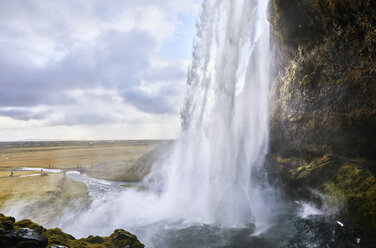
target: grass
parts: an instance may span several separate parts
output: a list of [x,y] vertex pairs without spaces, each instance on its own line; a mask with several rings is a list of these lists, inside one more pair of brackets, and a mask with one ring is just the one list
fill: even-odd
[[92,177],[108,180],[124,182],[125,181],[129,182],[138,181],[141,179],[134,169],[135,163],[134,161],[131,161],[127,162],[114,162],[95,167],[87,171],[86,170],[86,174]]
[[52,195],[52,193],[60,193],[64,190],[69,189],[69,195],[73,195],[80,194],[84,191],[86,191],[86,187],[84,183],[77,182],[68,178],[62,173],[49,173],[49,174],[27,177],[18,177],[0,178],[0,198],[5,199],[11,199],[16,200],[20,199],[25,200],[29,200],[33,199],[38,200],[44,199],[46,195]]
[[[104,179],[118,181],[135,181],[139,178],[134,169],[136,160],[162,143],[162,141],[124,141],[108,142],[102,141],[98,142],[88,141],[69,141],[57,142],[24,142],[0,143],[0,212],[4,212],[20,218],[32,218],[43,224],[47,224],[52,220],[62,214],[68,206],[72,212],[75,207],[85,207],[90,201],[85,184],[70,179],[63,173],[47,173],[35,171],[15,171],[18,167],[28,167],[66,169],[87,168],[85,171],[88,175]],[[19,177],[20,175],[40,174],[35,176]],[[14,177],[9,177],[10,170],[14,171]]]
[[45,192],[49,191],[53,191],[57,190],[59,183],[61,179],[62,175],[54,174],[50,174],[47,176],[23,177],[22,178],[18,177],[14,177],[4,178],[0,179],[0,196],[6,196],[10,195],[15,196],[21,194],[31,194],[38,195]]
[[[13,177],[23,176],[28,175],[38,174],[40,174],[38,175],[42,174],[35,171],[13,171]],[[0,171],[0,178],[7,177],[9,177],[10,171]],[[1,195],[1,191],[0,193]]]
[[0,212],[12,213],[14,215],[24,218],[26,217],[35,219],[44,224],[48,223],[49,221],[58,216],[64,211],[65,207],[77,200],[88,203],[89,199],[85,183],[78,182],[70,179],[63,173],[45,173],[38,176],[26,177],[18,177],[0,178]]
[[63,169],[80,167],[85,168],[90,168],[96,165],[116,161],[135,160],[144,154],[150,151],[162,142],[159,141],[125,141],[121,142],[97,142],[67,142],[33,143],[28,146],[14,145],[0,145],[0,167],[5,169],[21,167],[37,167],[46,168],[50,167]]

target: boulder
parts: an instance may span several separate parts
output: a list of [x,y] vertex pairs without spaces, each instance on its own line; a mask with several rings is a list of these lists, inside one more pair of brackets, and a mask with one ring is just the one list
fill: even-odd
[[46,229],[29,220],[23,220],[16,222],[14,218],[5,216],[0,213],[0,247],[3,248],[11,247],[18,248],[42,248],[46,247],[55,248],[82,247],[108,248],[110,247],[123,248],[127,247],[132,248],[143,248],[144,246],[137,238],[136,236],[121,229],[116,230],[110,237],[90,236],[88,238],[76,239],[71,235],[65,233],[58,228],[52,229]]
[[2,243],[3,244],[7,244],[10,248],[11,246],[22,247],[29,247],[42,248],[47,246],[48,242],[47,238],[36,231],[33,230],[28,228],[21,228],[15,231],[8,231],[0,235],[0,239]]

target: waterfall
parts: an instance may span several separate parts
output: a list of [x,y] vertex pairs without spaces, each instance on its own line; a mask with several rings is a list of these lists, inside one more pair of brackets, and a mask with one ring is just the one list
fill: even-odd
[[[192,62],[188,77],[188,90],[182,112],[182,134],[170,155],[161,165],[155,166],[154,170],[145,181],[148,191],[127,190],[121,193],[94,200],[89,210],[70,217],[66,217],[61,225],[66,230],[79,236],[87,236],[94,229],[98,233],[105,233],[122,226],[132,229],[143,225],[142,230],[148,230],[145,226],[168,221],[188,223],[211,224],[227,227],[241,227],[252,223],[261,228],[269,222],[270,213],[267,206],[269,191],[262,173],[262,167],[267,150],[268,136],[269,51],[269,25],[266,18],[267,0],[204,0],[203,10],[197,26],[197,36],[194,47]],[[102,222],[98,216],[105,217],[106,222]]]
[[259,183],[256,174],[263,163],[268,141],[268,102],[269,80],[269,26],[266,15],[267,0],[206,0],[203,4],[203,11],[197,27],[197,36],[194,47],[192,64],[188,76],[188,91],[182,113],[182,136],[177,145],[174,157],[168,163],[173,166],[168,173],[168,183],[166,189],[166,199],[175,202],[171,213],[178,211],[178,215],[188,220],[209,223],[216,223],[233,226],[243,225],[252,221],[261,224],[267,221]]

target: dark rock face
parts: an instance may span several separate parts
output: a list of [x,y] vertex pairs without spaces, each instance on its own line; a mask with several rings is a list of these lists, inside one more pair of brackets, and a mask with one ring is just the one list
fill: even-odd
[[111,240],[111,242],[114,248],[128,248],[139,247],[143,247],[143,245],[138,241],[136,236],[132,234],[121,229],[117,229],[119,230],[115,230],[113,234],[110,236]]
[[282,144],[285,152],[294,152],[303,148],[315,148],[347,156],[356,156],[372,158],[376,158],[376,88],[376,2],[371,0],[358,1],[354,0],[273,0],[273,14],[271,18],[277,43],[281,49],[279,53],[281,70],[279,77],[275,84],[274,95],[275,104],[271,121],[272,145],[272,151],[280,151]]
[[121,229],[117,230],[109,237],[90,236],[84,239],[76,239],[72,236],[63,232],[59,228],[51,229],[46,229],[36,224],[29,220],[22,220],[16,223],[14,217],[7,217],[1,214],[0,215],[0,247],[3,248],[11,247],[18,248],[40,248],[49,247],[54,248],[77,247],[111,248],[144,248],[143,244],[139,242],[136,236]]
[[22,224],[20,226],[16,225],[15,219],[12,217],[6,217],[0,214],[0,247],[29,247],[42,248],[47,246],[48,242],[47,238],[42,235],[42,229],[37,226],[38,225],[33,226],[34,230],[29,228],[25,228]]
[[1,235],[1,240],[5,243],[3,244],[8,244],[9,246],[26,247],[45,247],[48,243],[48,242],[47,238],[36,231],[33,230],[28,228],[21,228],[16,231],[8,231]]
[[[346,220],[351,225],[357,226],[372,236],[376,237],[376,79],[376,0],[272,0],[270,4],[270,20],[278,49],[276,63],[278,68],[272,92],[273,107],[271,115],[270,160],[274,170],[279,171],[281,184],[286,193],[291,197],[315,202],[319,205],[326,204],[333,208],[338,208],[337,214],[339,218]],[[318,197],[311,192],[317,192],[322,196]]]

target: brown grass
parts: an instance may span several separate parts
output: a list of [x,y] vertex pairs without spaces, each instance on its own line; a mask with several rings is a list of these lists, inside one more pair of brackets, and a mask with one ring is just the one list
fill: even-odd
[[[12,171],[14,172],[13,176],[16,177],[20,176],[36,174],[41,174],[36,171]],[[2,179],[2,177],[9,177],[10,171],[0,171],[0,179]],[[0,187],[1,189],[1,185]],[[1,190],[0,192],[1,194]]]
[[[110,180],[134,180],[135,177],[130,169],[135,165],[134,161],[163,142],[155,141],[120,141],[118,142],[33,142],[0,143],[0,211],[6,212],[10,209],[19,209],[24,214],[24,218],[32,218],[37,220],[42,223],[46,223],[62,213],[67,206],[71,203],[79,201],[82,202],[78,206],[85,206],[90,200],[84,183],[78,182],[70,179],[63,173],[43,173],[36,171],[14,171],[14,176],[9,178],[9,172],[19,167],[34,167],[47,168],[74,169],[78,167],[85,168],[93,168],[86,171],[99,178],[104,178]],[[37,176],[23,177],[17,177],[18,175],[41,174]]]
[[86,185],[83,183],[72,180],[66,177],[64,173],[45,173],[43,175],[27,177],[0,178],[0,212],[8,212],[17,209],[23,218],[32,218],[37,220],[46,225],[51,220],[61,215],[66,207],[75,201],[82,201],[80,206],[84,207],[89,201]]
[[16,177],[0,178],[0,197],[5,198],[15,197],[23,195],[28,195],[33,196],[37,198],[41,195],[47,192],[56,191],[60,190],[59,188],[62,178],[66,176],[61,173],[52,173],[45,176],[40,176],[42,175],[37,176],[23,177]]
[[155,142],[142,141],[138,142],[131,141],[112,144],[96,144],[90,145],[86,144],[80,145],[81,144],[66,145],[56,144],[47,146],[25,147],[20,147],[0,148],[0,168],[31,167],[37,167],[48,168],[50,165],[54,168],[71,168],[84,167],[89,168],[98,164],[116,161],[127,160],[134,160],[156,147],[159,143]]

